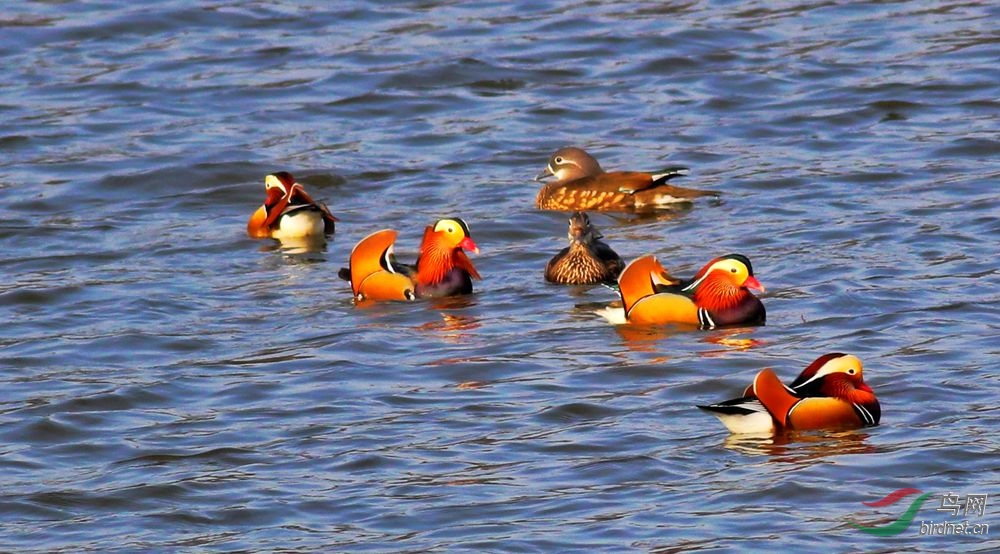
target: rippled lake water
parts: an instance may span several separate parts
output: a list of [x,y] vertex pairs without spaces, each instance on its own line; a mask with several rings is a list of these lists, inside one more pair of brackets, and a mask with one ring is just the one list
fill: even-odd
[[[1000,9],[991,2],[428,2],[265,3],[168,1],[152,3],[30,2],[7,5],[0,17],[0,268],[0,384],[0,550],[23,552],[140,551],[611,551],[761,550],[777,544],[795,551],[998,551],[997,535],[921,537],[919,521],[1000,524],[999,246],[1000,242]],[[709,259],[731,251],[747,254],[765,287],[766,327],[702,331],[616,329],[591,313],[615,297],[608,289],[548,285],[541,277],[546,260],[565,245],[566,214],[535,210],[536,175],[556,147],[585,146],[609,169],[654,169],[682,163],[693,170],[680,184],[722,191],[721,199],[654,216],[592,214],[608,241],[626,259],[653,252],[676,274],[690,275]],[[790,380],[812,359],[831,350],[858,354],[883,406],[882,426],[855,431],[801,433],[772,439],[730,437],[716,420],[693,407],[735,396],[763,366]],[[442,216],[463,216],[483,253],[473,259],[484,278],[470,298],[357,308],[336,273],[357,240],[380,227],[400,229],[397,253],[412,259],[424,226]],[[299,253],[245,237],[246,218],[262,202],[264,174],[290,170],[340,218],[337,233],[322,252]],[[934,494],[907,530],[893,537],[872,537],[849,525],[886,525],[900,517],[908,501],[875,508],[863,505],[907,486]],[[989,495],[984,515],[953,516],[939,509],[946,493]]]

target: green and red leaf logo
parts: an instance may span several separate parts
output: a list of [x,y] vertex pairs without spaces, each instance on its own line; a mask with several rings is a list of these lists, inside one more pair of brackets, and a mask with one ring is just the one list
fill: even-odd
[[[933,493],[923,493],[912,501],[904,513],[895,521],[887,525],[868,527],[849,522],[852,526],[861,531],[875,536],[884,537],[899,535],[909,527],[921,507]],[[894,504],[908,496],[923,492],[914,488],[904,488],[893,492],[878,501],[862,503],[868,506],[875,507],[882,507]]]

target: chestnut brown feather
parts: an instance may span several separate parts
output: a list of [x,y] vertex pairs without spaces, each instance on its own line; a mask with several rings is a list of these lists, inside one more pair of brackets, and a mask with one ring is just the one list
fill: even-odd
[[603,238],[599,231],[591,224],[588,216],[584,212],[576,211],[569,220],[568,236],[570,244],[553,257],[548,263],[545,270],[546,281],[562,284],[585,284],[614,283],[624,267],[624,262],[614,250],[600,239]]

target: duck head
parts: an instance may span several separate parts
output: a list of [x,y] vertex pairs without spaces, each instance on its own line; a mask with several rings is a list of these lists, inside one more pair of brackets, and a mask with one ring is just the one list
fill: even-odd
[[568,234],[569,242],[574,243],[591,244],[597,240],[604,237],[597,228],[591,225],[589,218],[585,212],[577,211],[569,219]]
[[754,275],[749,258],[739,254],[730,254],[715,259],[704,266],[683,290],[692,294],[695,301],[699,306],[712,310],[722,310],[735,307],[754,296],[748,291],[753,290],[764,292],[765,289]]
[[535,177],[535,181],[542,181],[553,176],[556,181],[570,181],[585,177],[600,174],[604,172],[597,160],[580,148],[572,147],[566,147],[558,150],[551,156],[545,169]]
[[[281,171],[267,175],[264,180],[265,188],[265,201],[254,213],[249,220],[247,228],[249,235],[258,238],[268,237],[277,222],[285,212],[288,207],[315,203],[301,184],[296,181],[292,174],[286,171]],[[332,222],[337,219],[324,210],[324,218]]]
[[281,171],[265,176],[265,187],[266,197],[264,205],[267,209],[269,215],[275,219],[281,214],[285,207],[292,205],[313,203],[312,199],[305,191],[303,186],[287,171]]
[[420,253],[417,263],[417,281],[421,284],[428,285],[441,282],[452,269],[458,268],[465,271],[476,280],[481,278],[464,251],[468,251],[478,254],[480,250],[473,240],[467,224],[461,218],[448,218],[439,220],[433,225],[426,228],[420,248]]
[[819,357],[803,370],[796,380],[792,383],[791,387],[801,394],[809,396],[828,396],[850,400],[848,397],[853,396],[854,391],[874,395],[873,391],[864,381],[862,361],[854,355],[839,353],[830,353]]

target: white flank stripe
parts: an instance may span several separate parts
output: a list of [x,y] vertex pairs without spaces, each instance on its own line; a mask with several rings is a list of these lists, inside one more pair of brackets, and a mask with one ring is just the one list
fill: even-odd
[[864,406],[854,403],[854,407],[861,413],[864,420],[867,425],[874,425],[875,421],[873,415]]
[[715,322],[711,317],[707,309],[703,308],[699,308],[697,313],[699,317],[700,322],[703,328],[715,328]]

